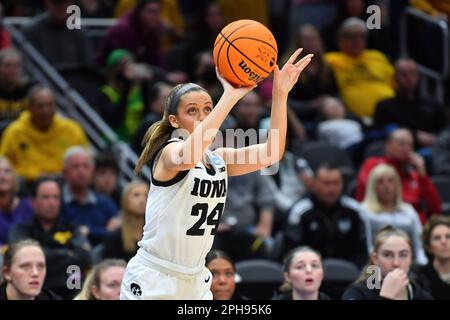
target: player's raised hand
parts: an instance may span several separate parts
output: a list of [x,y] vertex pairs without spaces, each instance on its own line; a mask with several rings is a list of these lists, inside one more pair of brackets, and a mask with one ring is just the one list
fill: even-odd
[[301,73],[307,66],[310,62],[313,57],[313,54],[309,54],[304,57],[298,61],[295,62],[300,54],[304,49],[300,48],[295,51],[288,60],[280,71],[278,65],[275,65],[274,72],[274,81],[273,90],[282,92],[288,94],[298,80]]

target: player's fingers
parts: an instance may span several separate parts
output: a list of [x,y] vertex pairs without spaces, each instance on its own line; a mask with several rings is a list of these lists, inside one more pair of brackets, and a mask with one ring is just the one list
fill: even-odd
[[297,67],[299,67],[305,63],[305,61],[310,60],[306,63],[309,63],[313,57],[314,56],[313,54],[309,54],[307,55],[300,60],[294,65]]
[[293,53],[289,59],[286,64],[293,64],[294,62],[303,50],[303,48],[300,48],[298,49]]

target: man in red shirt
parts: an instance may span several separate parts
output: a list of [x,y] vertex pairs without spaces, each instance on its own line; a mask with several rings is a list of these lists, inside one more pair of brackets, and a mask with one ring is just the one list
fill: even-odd
[[430,215],[442,213],[441,202],[438,192],[427,174],[425,164],[423,158],[413,151],[413,137],[411,133],[408,129],[400,128],[393,131],[388,138],[385,147],[385,155],[382,157],[371,157],[365,160],[358,175],[356,194],[356,199],[360,201],[364,198],[366,186],[369,174],[374,167],[381,163],[387,163],[395,167],[401,179],[402,185],[402,196],[404,201],[409,203],[415,207],[420,217],[423,224]]

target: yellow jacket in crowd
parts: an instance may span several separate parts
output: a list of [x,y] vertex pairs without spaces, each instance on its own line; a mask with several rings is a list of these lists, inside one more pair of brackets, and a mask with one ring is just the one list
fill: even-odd
[[429,14],[433,16],[436,16],[440,14],[445,14],[450,17],[450,1],[448,0],[410,0],[410,4],[414,7]]
[[364,50],[362,54],[356,58],[341,52],[331,52],[324,55],[325,60],[332,68],[336,77],[340,93],[344,102],[349,110],[359,116],[364,117],[373,117],[376,105],[380,101],[396,95],[393,87],[394,81],[394,69],[384,54],[376,50]]
[[65,152],[69,147],[77,145],[88,146],[88,141],[84,132],[78,123],[72,120],[55,115],[51,127],[45,132],[39,130],[31,123],[30,111],[24,111],[17,120],[11,123],[5,130],[2,137],[0,148],[0,154],[6,156],[10,161],[18,174],[27,180],[33,180],[43,174],[57,174],[62,172],[63,164],[63,157]]

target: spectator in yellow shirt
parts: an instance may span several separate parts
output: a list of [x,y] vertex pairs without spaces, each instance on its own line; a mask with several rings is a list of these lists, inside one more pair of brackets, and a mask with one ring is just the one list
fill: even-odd
[[63,166],[63,157],[66,150],[70,147],[76,145],[88,146],[88,141],[83,130],[78,123],[72,120],[64,118],[56,114],[56,109],[54,96],[50,89],[40,86],[36,86],[30,91],[28,109],[21,114],[18,119],[11,123],[5,130],[1,140],[0,153],[8,158],[18,174],[28,181],[34,180],[44,174],[61,174]]
[[364,22],[358,18],[352,17],[344,21],[340,28],[338,36],[339,52],[331,52],[325,55],[325,60],[332,68],[336,76],[339,90],[344,102],[349,110],[359,116],[371,119],[374,114],[376,104],[381,100],[392,97],[395,93],[393,88],[394,76],[394,69],[384,54],[379,51],[366,49],[366,42],[367,30]]

